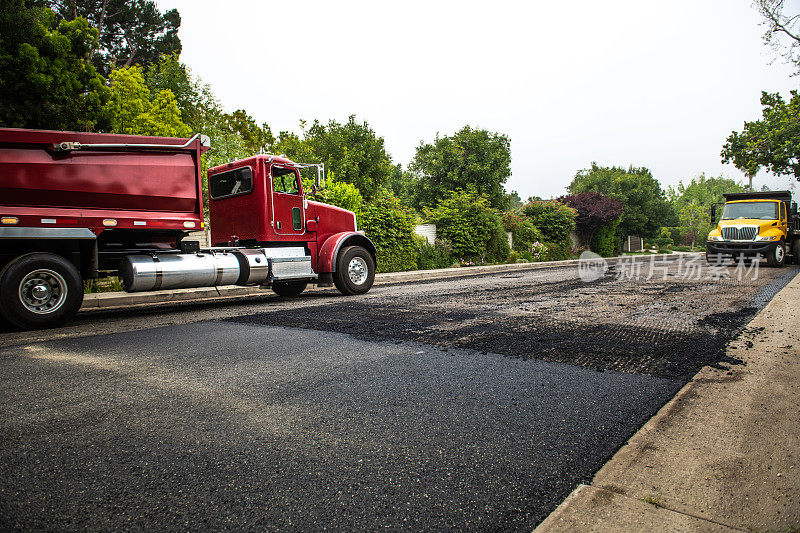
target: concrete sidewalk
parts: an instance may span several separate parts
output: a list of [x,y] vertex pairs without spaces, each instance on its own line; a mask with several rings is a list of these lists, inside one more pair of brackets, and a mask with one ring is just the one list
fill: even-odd
[[800,276],[796,276],[749,325],[743,335],[729,346],[728,355],[744,360],[746,364],[732,367],[730,371],[706,367],[700,372],[602,467],[590,485],[581,485],[544,521],[536,528],[537,532],[566,531],[753,531],[797,532],[800,527]]
[[[131,293],[120,292],[94,293],[85,295],[81,311],[126,308],[134,306],[167,304],[180,302],[203,301],[222,301],[256,297],[273,294],[268,288],[233,286],[224,286]],[[519,263],[400,272],[376,274],[375,285],[402,283],[486,275],[509,272],[571,267],[577,268],[581,260],[567,260],[539,263]],[[648,256],[623,256],[606,259],[610,265],[636,257],[650,257]],[[667,255],[658,255],[659,259],[677,260],[681,256],[701,254],[688,254],[674,253]],[[307,289],[308,292],[326,289]]]

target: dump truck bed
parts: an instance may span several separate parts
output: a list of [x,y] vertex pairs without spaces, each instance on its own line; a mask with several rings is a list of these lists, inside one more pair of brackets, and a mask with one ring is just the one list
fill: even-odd
[[200,155],[207,147],[202,144],[199,136],[189,139],[0,128],[0,216],[17,218],[16,227],[87,227],[98,233],[113,222],[116,228],[142,229],[147,228],[174,229],[200,228],[202,220],[202,190]]

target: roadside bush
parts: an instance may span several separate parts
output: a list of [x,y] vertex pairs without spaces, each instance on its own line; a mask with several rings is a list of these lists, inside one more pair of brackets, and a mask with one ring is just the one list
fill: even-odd
[[362,208],[362,216],[359,226],[374,243],[377,250],[377,272],[391,272],[417,269],[417,251],[414,239],[414,217],[409,208],[404,205],[391,193],[381,189],[371,202],[364,204]]
[[571,241],[570,243],[548,243],[544,243],[546,250],[544,254],[545,261],[555,261],[571,259],[573,256]]
[[513,250],[520,253],[529,251],[532,244],[537,241],[542,242],[544,238],[540,230],[522,215],[516,211],[504,213],[502,217],[504,227],[506,231],[512,233]]
[[616,255],[620,251],[616,246],[617,238],[616,233],[621,219],[619,218],[612,222],[601,226],[596,230],[591,243],[591,250],[603,257],[610,257]]
[[[490,241],[495,245],[498,226],[502,230],[501,220],[490,208],[487,199],[475,193],[458,190],[439,202],[435,209],[426,209],[425,213],[427,218],[436,224],[438,237],[447,241],[451,245],[453,255],[463,262],[485,262],[488,253]],[[495,249],[491,251],[495,255],[502,250]]]
[[525,204],[521,209],[525,217],[540,231],[546,242],[557,243],[570,243],[571,249],[571,234],[575,230],[577,213],[575,209],[555,200],[531,201]]
[[[619,222],[624,211],[624,205],[620,200],[595,192],[588,191],[559,198],[559,201],[577,210],[576,227],[576,232],[582,245],[590,245],[594,240],[596,232],[602,227],[616,222],[616,226],[619,226]],[[613,242],[608,242],[608,246],[613,246]]]
[[434,243],[430,244],[425,238],[417,237],[417,268],[420,270],[430,270],[450,267],[455,262],[452,253],[452,249],[448,243],[441,239],[436,239]]
[[511,251],[508,241],[508,235],[499,217],[495,216],[491,235],[487,245],[486,261],[492,263],[501,263],[506,261]]
[[548,248],[543,242],[535,241],[527,251],[521,253],[522,258],[527,261],[534,262],[538,262],[547,261],[547,254]]
[[363,198],[359,190],[353,185],[347,182],[329,181],[326,185],[325,189],[320,193],[320,201],[349,210],[355,213],[360,223],[363,202]]
[[654,243],[657,248],[662,249],[666,249],[670,248],[675,244],[672,238],[669,228],[661,228],[659,236],[654,239]]

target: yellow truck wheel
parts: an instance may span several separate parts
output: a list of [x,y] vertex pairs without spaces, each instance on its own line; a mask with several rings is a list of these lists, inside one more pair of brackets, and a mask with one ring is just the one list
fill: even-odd
[[768,252],[767,259],[768,266],[773,267],[783,267],[785,263],[786,258],[786,254],[785,245],[782,239],[773,249]]

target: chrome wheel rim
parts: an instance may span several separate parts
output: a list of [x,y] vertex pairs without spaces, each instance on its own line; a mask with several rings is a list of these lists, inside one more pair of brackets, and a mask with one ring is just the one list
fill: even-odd
[[355,285],[361,285],[366,281],[368,274],[368,270],[367,265],[364,259],[360,257],[353,257],[348,266],[348,275],[351,282]]
[[784,246],[779,244],[776,248],[775,253],[775,257],[777,262],[782,262],[785,254]]
[[29,273],[21,281],[19,287],[19,300],[27,310],[36,314],[46,314],[54,312],[64,305],[67,294],[67,283],[59,273],[49,269],[40,269]]

